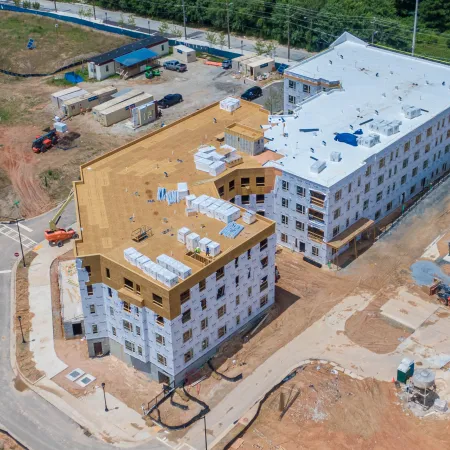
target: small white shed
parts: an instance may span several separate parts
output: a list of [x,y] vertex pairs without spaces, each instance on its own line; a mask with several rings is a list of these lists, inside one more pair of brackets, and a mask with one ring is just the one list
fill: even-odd
[[189,63],[194,62],[197,60],[196,56],[196,52],[195,50],[184,45],[177,45],[179,46],[174,46],[173,50],[173,54],[174,58],[183,63]]

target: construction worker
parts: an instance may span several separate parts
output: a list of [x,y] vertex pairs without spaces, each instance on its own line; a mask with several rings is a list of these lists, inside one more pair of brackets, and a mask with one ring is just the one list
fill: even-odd
[[208,246],[206,246],[206,256],[210,256],[210,250]]

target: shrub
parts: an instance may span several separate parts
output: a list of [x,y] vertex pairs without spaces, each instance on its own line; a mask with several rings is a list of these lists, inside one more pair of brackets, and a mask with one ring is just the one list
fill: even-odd
[[39,10],[40,8],[40,3],[38,2],[33,2],[32,5],[32,9]]
[[31,2],[26,0],[24,0],[22,3],[23,8],[30,9],[31,7]]

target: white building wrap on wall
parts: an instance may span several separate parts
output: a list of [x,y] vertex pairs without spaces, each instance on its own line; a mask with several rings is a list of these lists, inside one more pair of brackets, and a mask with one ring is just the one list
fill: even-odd
[[[81,295],[85,317],[86,337],[90,345],[101,339],[106,349],[111,348],[112,353],[120,357],[116,348],[118,344],[126,357],[121,358],[135,366],[139,360],[142,364],[137,366],[156,379],[160,379],[159,372],[178,382],[192,369],[197,367],[194,363],[212,354],[219,344],[258,316],[274,303],[275,289],[275,263],[276,235],[274,234],[267,239],[267,246],[261,250],[259,243],[250,250],[225,266],[223,278],[216,279],[216,273],[206,278],[205,288],[201,291],[198,284],[190,289],[190,298],[182,304],[180,315],[173,320],[162,319],[147,307],[139,308],[130,304],[130,311],[125,311],[123,303],[118,296],[117,291],[102,283],[92,285],[92,294],[88,294],[87,285],[89,278],[88,274],[81,264],[81,259],[77,259]],[[219,330],[224,331],[223,327],[227,327],[223,335],[219,335]],[[192,355],[189,359],[185,356],[191,351]]]

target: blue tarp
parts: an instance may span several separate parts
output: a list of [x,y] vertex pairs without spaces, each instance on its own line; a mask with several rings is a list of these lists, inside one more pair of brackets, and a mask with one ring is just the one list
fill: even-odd
[[347,133],[337,133],[334,139],[336,141],[348,144],[353,146],[357,146],[357,136],[353,134]]
[[141,49],[137,50],[128,54],[124,55],[114,59],[118,63],[124,66],[128,67],[133,66],[140,63],[150,59],[158,57],[158,54],[146,48]]
[[83,81],[83,78],[73,72],[67,72],[69,73],[65,73],[65,80],[75,84]]

